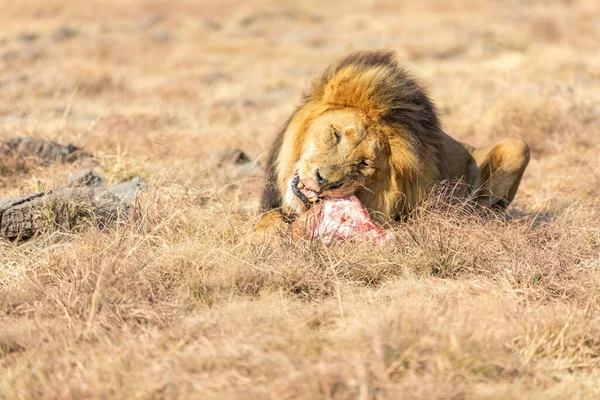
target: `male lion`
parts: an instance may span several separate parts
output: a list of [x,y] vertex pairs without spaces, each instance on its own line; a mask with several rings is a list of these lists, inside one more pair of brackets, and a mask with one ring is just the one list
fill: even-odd
[[529,158],[529,147],[522,139],[509,137],[479,149],[457,141],[442,132],[434,106],[423,89],[398,65],[392,52],[376,51],[363,51],[351,54],[329,67],[320,78],[316,79],[300,105],[288,120],[272,146],[267,165],[267,183],[262,197],[261,208],[263,215],[253,233],[267,233],[288,222],[322,196],[339,197],[355,194],[376,221],[382,223],[405,218],[437,182],[463,180],[478,203],[486,207],[504,209],[513,200]]

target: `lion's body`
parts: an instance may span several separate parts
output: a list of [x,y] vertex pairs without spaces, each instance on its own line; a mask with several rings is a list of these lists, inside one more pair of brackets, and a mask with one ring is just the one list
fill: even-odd
[[280,219],[273,211],[289,218],[304,209],[304,205],[290,188],[295,175],[315,193],[329,190],[333,194],[346,195],[354,192],[377,222],[405,218],[426,194],[440,181],[464,180],[471,189],[481,194],[481,203],[488,207],[500,206],[505,207],[512,199],[529,158],[528,146],[520,139],[510,138],[483,149],[476,149],[453,139],[442,131],[434,106],[422,88],[404,71],[398,66],[391,52],[359,52],[350,55],[328,68],[322,76],[316,80],[298,108],[288,120],[272,146],[267,165],[267,184],[262,198],[261,211],[268,214],[258,227],[261,231],[267,228],[269,219]]

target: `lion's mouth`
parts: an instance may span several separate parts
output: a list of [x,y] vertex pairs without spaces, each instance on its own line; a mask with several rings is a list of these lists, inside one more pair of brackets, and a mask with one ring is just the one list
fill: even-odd
[[310,208],[311,205],[325,198],[345,198],[352,194],[352,192],[342,188],[343,184],[332,185],[319,189],[318,191],[311,189],[304,184],[297,173],[293,177],[291,184],[291,188],[294,195],[300,199],[306,208]]
[[323,197],[320,192],[315,191],[308,188],[303,183],[300,179],[299,175],[296,173],[292,181],[291,186],[293,193],[308,207],[312,204],[318,201]]

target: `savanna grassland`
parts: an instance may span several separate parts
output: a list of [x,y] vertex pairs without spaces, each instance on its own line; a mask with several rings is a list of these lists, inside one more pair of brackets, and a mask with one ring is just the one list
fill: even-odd
[[[0,398],[114,398],[395,399],[600,399],[600,22],[600,5],[596,0],[530,1],[283,1],[1,0],[0,5],[0,139],[22,134],[78,145],[94,155],[97,170],[112,184],[141,175],[153,188],[140,196],[128,221],[101,229],[92,225],[73,230],[57,228],[22,243],[0,242]],[[262,170],[269,145],[311,79],[335,59],[357,49],[389,48],[426,87],[437,105],[445,132],[479,147],[509,134],[523,137],[531,146],[532,158],[507,218],[472,213],[460,205],[446,206],[431,198],[408,222],[396,227],[400,245],[382,250],[367,243],[328,247],[315,243],[291,243],[279,248],[243,245],[243,239],[257,219]],[[2,167],[0,199],[61,186],[79,164],[31,165],[26,171]],[[241,166],[217,163],[214,153],[223,147],[240,148],[251,160]]]

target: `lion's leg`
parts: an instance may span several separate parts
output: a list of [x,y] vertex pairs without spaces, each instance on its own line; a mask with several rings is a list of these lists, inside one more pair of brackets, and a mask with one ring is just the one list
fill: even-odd
[[513,200],[530,157],[529,147],[524,140],[514,137],[509,137],[482,148],[473,150],[471,154],[477,166],[476,188],[477,192],[477,202],[485,207],[505,209]]
[[258,223],[248,235],[245,240],[246,243],[251,244],[271,243],[275,242],[277,243],[284,233],[289,232],[290,228],[288,223],[283,215],[280,211],[274,210],[263,214]]

